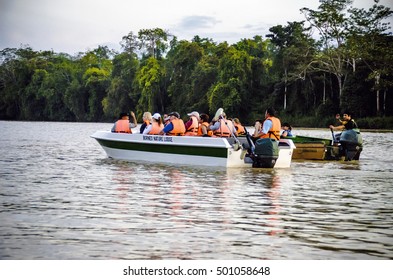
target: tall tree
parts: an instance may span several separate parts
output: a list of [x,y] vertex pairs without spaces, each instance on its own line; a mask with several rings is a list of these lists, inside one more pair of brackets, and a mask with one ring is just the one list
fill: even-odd
[[109,53],[107,48],[100,47],[92,51],[87,52],[85,56],[83,56],[81,60],[87,68],[83,73],[82,80],[84,88],[88,91],[88,112],[87,117],[89,121],[96,120],[103,120],[104,116],[102,100],[106,97],[106,91],[110,84],[110,77],[112,69],[112,63],[109,57],[110,53]]
[[29,78],[30,74],[27,68],[23,62],[20,58],[19,54],[20,50],[13,48],[7,48],[1,51],[0,68],[0,119],[19,119],[20,117],[21,106],[20,101],[20,95],[28,83]]
[[149,57],[146,61],[146,64],[139,69],[136,77],[141,94],[139,98],[137,111],[138,115],[142,115],[144,111],[154,112],[161,111],[162,107],[162,89],[161,87],[163,79],[165,76],[165,70],[157,59],[153,57]]
[[288,22],[288,25],[284,26],[280,25],[271,27],[269,30],[271,34],[266,35],[276,47],[275,50],[276,54],[274,62],[279,65],[278,69],[283,70],[281,81],[284,85],[284,94],[283,109],[287,110],[287,101],[288,87],[292,84],[296,85],[295,81],[299,79],[305,79],[307,74],[306,67],[316,51],[315,47],[315,43],[309,32],[311,28],[306,28],[303,21],[301,22]]
[[139,67],[139,61],[134,53],[124,52],[123,53],[116,55],[113,60],[113,67],[109,89],[107,89],[107,95],[102,102],[105,115],[109,118],[114,118],[112,117],[117,116],[122,112],[128,112],[136,109],[138,95],[135,86],[136,74]]
[[349,5],[354,1],[351,0],[320,0],[320,5],[316,11],[309,8],[302,8],[301,10],[304,14],[307,20],[313,28],[317,29],[320,37],[321,52],[315,56],[315,60],[309,65],[315,69],[323,71],[333,74],[336,77],[338,86],[338,94],[341,106],[341,99],[348,71],[350,71],[352,66],[352,58],[348,49],[348,45],[346,44],[349,33],[348,25],[350,22],[348,14]]
[[249,113],[249,105],[251,82],[251,78],[252,70],[251,72],[252,58],[245,51],[236,49],[234,46],[230,46],[221,58],[219,63],[218,74],[218,79],[216,84],[212,86],[208,94],[210,111],[213,112],[222,106],[227,114],[228,115],[233,117],[235,116],[243,118]]
[[121,46],[124,51],[124,52],[131,54],[137,53],[137,52],[140,47],[140,42],[138,41],[138,37],[139,36],[135,35],[131,30],[128,34],[122,37],[122,41],[120,43]]
[[369,78],[374,80],[374,88],[376,95],[376,111],[378,115],[381,113],[380,104],[380,90],[384,88],[386,93],[387,88],[393,86],[393,40],[391,34],[387,32],[390,28],[390,23],[386,21],[393,13],[390,8],[382,5],[378,5],[379,0],[374,0],[374,4],[369,10],[354,8],[350,10],[352,23],[350,30],[349,43],[352,47],[356,61],[363,63],[368,67],[370,71]]
[[198,110],[195,106],[196,101],[194,97],[194,85],[193,81],[196,76],[193,76],[196,67],[204,55],[204,50],[197,42],[189,42],[185,40],[181,41],[168,53],[167,60],[168,75],[170,75],[170,83],[168,86],[168,94],[171,99],[172,107],[173,110],[178,110],[182,107],[184,111],[193,110]]
[[65,103],[65,93],[70,83],[71,83],[74,69],[72,61],[68,57],[61,54],[56,54],[51,53],[47,56],[48,62],[46,69],[47,73],[44,78],[39,91],[40,95],[45,98],[46,102],[45,114],[45,118],[51,120],[64,121],[71,120],[75,120],[75,119],[72,113]]
[[169,45],[168,43],[168,39],[171,35],[167,31],[160,28],[156,28],[152,29],[141,29],[138,33],[138,38],[140,41],[139,47],[146,50],[145,55],[153,57],[157,59],[161,58],[166,51]]

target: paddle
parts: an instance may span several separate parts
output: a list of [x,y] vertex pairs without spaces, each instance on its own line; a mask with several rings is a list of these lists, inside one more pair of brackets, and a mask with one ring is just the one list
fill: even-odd
[[137,120],[134,112],[132,111],[130,111],[129,118],[130,124],[131,122],[131,117],[132,119],[132,123],[134,124],[133,128],[136,128],[137,126]]
[[[225,124],[231,133],[231,135],[235,140],[238,145],[238,147],[237,148],[234,144],[233,147],[235,151],[239,150],[239,146],[240,147],[242,151],[240,157],[241,160],[244,160],[245,156],[248,151],[248,150],[244,148],[242,143],[240,141],[235,135],[233,132],[233,126],[232,128],[232,129],[228,126],[227,121],[224,119],[223,119]],[[223,118],[222,115],[221,118]],[[231,124],[233,125],[233,123]]]
[[227,123],[227,121],[221,116],[220,115],[219,119],[223,119],[224,122],[231,134],[231,135],[239,145],[242,150],[243,148],[243,147],[240,141],[235,135],[233,132],[233,128],[232,126],[232,130]]
[[[243,147],[240,141],[235,135],[233,132],[233,128],[232,130],[228,125],[226,121],[223,117],[222,115],[224,112],[223,108],[219,108],[216,112],[215,116],[213,117],[212,121],[220,121],[218,120],[223,119],[225,124],[229,130],[231,134],[231,135],[235,140],[235,141],[243,151]],[[234,149],[237,150],[239,149]]]
[[336,143],[334,132],[332,128],[330,128],[332,135],[332,145],[334,145],[335,141]]
[[219,108],[216,112],[214,117],[213,117],[212,121],[217,121],[224,111],[223,108]]

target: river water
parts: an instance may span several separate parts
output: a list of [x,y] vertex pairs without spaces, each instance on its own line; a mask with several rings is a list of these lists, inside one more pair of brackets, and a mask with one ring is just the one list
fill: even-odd
[[[196,260],[211,259],[222,260],[234,259],[306,260],[329,259],[393,259],[393,152],[393,133],[363,132],[364,149],[359,162],[293,161],[290,169],[223,169],[143,163],[131,163],[108,159],[99,144],[89,136],[97,130],[110,129],[112,124],[100,123],[12,122],[0,121],[0,259],[191,259]],[[330,130],[295,130],[295,134],[330,138]]]

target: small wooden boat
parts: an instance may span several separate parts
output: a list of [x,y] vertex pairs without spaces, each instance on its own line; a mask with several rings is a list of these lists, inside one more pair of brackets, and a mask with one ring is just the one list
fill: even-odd
[[327,147],[331,144],[331,140],[322,138],[313,137],[297,135],[292,137],[282,137],[285,139],[290,139],[296,144],[296,149],[294,150],[292,158],[295,159],[318,160],[324,160],[326,156],[327,151]]
[[245,167],[290,168],[293,151],[295,147],[291,139],[285,139],[277,141],[278,149],[278,156],[273,156],[265,155],[262,153],[253,153],[246,145],[246,140],[240,140],[236,138],[197,137],[193,136],[176,136],[132,134],[122,133],[113,133],[109,131],[97,131],[91,137],[97,140],[110,158],[131,161],[145,161],[175,164],[196,165],[230,167]]
[[332,131],[333,138],[329,139],[305,136],[298,135],[290,137],[282,137],[285,139],[291,139],[296,146],[296,148],[293,153],[293,159],[314,160],[344,160],[348,161],[353,160],[359,160],[360,154],[362,150],[362,138],[360,132],[356,128],[351,130],[347,130],[342,132],[339,139],[337,140]]

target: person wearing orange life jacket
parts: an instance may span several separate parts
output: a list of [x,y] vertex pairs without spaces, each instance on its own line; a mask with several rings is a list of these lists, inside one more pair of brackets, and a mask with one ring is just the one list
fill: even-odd
[[246,134],[244,126],[242,125],[238,118],[234,118],[233,121],[234,125],[238,135],[244,135]]
[[199,126],[199,122],[200,116],[198,112],[194,111],[188,114],[187,114],[190,118],[185,124],[186,131],[185,135],[188,136],[197,136]]
[[226,113],[225,115],[224,111],[217,121],[213,124],[209,126],[209,129],[212,130],[214,135],[218,137],[231,137],[232,134],[236,136],[237,136],[237,133],[234,125],[231,121],[226,119]]
[[197,135],[199,136],[206,137],[211,137],[213,134],[214,133],[210,130],[208,130],[209,124],[209,115],[205,114],[201,114],[200,117],[198,131]]
[[132,131],[131,129],[136,127],[137,125],[136,118],[134,112],[131,112],[131,117],[133,118],[133,122],[131,124],[129,120],[129,115],[126,113],[121,113],[118,120],[116,121],[111,130],[111,132],[118,133],[132,133]]
[[182,119],[180,119],[180,114],[177,112],[172,112],[168,114],[170,117],[170,122],[161,130],[160,135],[165,135],[163,134],[174,136],[183,136],[186,130],[185,127],[184,123]]
[[269,138],[277,140],[281,139],[280,138],[281,123],[279,119],[274,115],[276,115],[276,111],[272,108],[268,108],[265,113],[265,119],[263,122],[259,120],[256,121],[255,126],[255,130],[252,136],[254,139],[263,138]]
[[144,112],[142,117],[143,121],[143,122],[140,128],[140,133],[142,134],[146,127],[149,126],[152,121],[152,116],[150,112]]
[[156,135],[158,135],[164,127],[163,123],[162,122],[161,116],[159,113],[155,113],[152,117],[152,123],[148,126],[147,126],[143,132],[143,134]]

